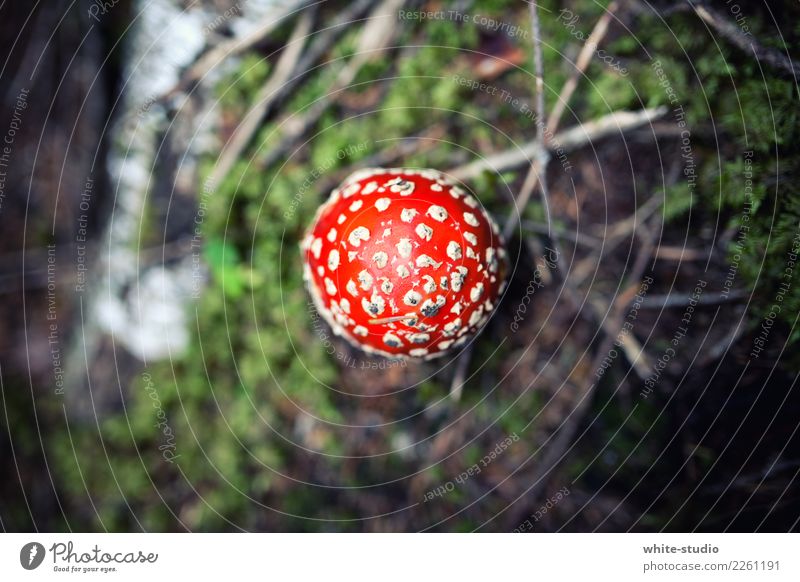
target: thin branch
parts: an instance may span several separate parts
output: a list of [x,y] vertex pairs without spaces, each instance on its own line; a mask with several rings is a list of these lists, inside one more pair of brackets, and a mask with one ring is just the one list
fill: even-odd
[[176,85],[159,98],[158,101],[166,101],[183,91],[191,84],[203,78],[226,59],[245,51],[262,41],[272,32],[283,23],[285,19],[309,5],[311,0],[291,1],[285,6],[279,6],[278,10],[269,14],[247,35],[220,43],[201,55],[198,59],[184,74]]
[[752,52],[754,57],[760,62],[791,75],[796,79],[800,74],[800,64],[792,60],[785,54],[778,50],[764,46],[755,39],[750,33],[743,30],[714,8],[704,4],[702,5],[691,2],[693,10],[703,21],[712,27],[730,42],[745,52]]
[[[544,122],[545,117],[542,43],[537,1],[529,4],[533,37],[534,70],[536,91],[535,106],[537,135],[536,140],[539,144],[546,144],[546,128]],[[546,175],[549,158],[549,154],[545,148],[538,148],[536,162],[531,168],[522,189],[523,193],[532,186],[528,184],[534,182],[534,177],[538,178],[548,231],[548,236],[555,251],[555,267],[557,271],[560,258],[560,253],[557,233],[552,228],[552,223]],[[511,232],[507,221],[503,234],[508,237]]]
[[[617,2],[612,2],[596,24],[578,56],[573,72],[562,88],[557,101],[545,125],[543,111],[537,118],[537,130],[547,130],[547,135],[551,135],[556,131],[567,105],[577,87],[580,77],[585,71],[593,55],[607,31],[611,17],[618,7]],[[531,166],[515,203],[515,207],[520,216],[529,203],[530,198],[538,183],[545,174],[547,167],[546,158],[541,153],[547,145],[547,140],[543,137],[537,140],[539,145],[535,162]],[[514,211],[508,217],[503,228],[503,234],[508,239],[512,233],[516,222]],[[538,29],[538,18],[536,8],[536,3],[530,3],[532,15],[535,19],[534,27]],[[534,47],[537,43],[536,29],[534,30]]]
[[548,119],[547,126],[551,131],[555,132],[559,125],[564,112],[572,96],[578,85],[580,78],[584,73],[602,40],[606,34],[613,15],[618,8],[618,2],[612,2],[607,8],[605,13],[599,18],[577,58],[573,72],[563,87]]
[[278,142],[259,161],[259,166],[266,167],[271,165],[287,152],[298,139],[307,132],[312,125],[317,122],[324,112],[339,99],[345,89],[350,85],[364,65],[376,58],[395,36],[397,23],[396,16],[397,10],[404,5],[404,0],[385,0],[372,11],[363,26],[354,55],[339,70],[327,93],[316,101],[300,114],[289,114],[278,122],[279,134],[273,138]]
[[710,306],[738,302],[752,296],[752,293],[744,290],[733,290],[725,294],[705,294],[699,297],[693,297],[688,294],[676,293],[672,293],[665,295],[649,295],[640,302],[640,308],[647,309],[682,308],[688,306],[693,302],[697,305]]
[[219,183],[229,172],[250,141],[273,105],[290,93],[303,79],[319,60],[327,54],[336,41],[372,6],[373,0],[359,0],[342,11],[331,25],[315,32],[313,41],[305,48],[301,41],[311,30],[305,30],[304,21],[307,20],[310,28],[315,10],[311,8],[305,11],[277,64],[275,71],[256,97],[253,108],[246,114],[244,120],[226,146],[211,176],[211,183]]
[[[558,232],[559,237],[569,240],[579,245],[592,249],[596,249],[601,244],[601,240],[596,237],[577,231],[572,231],[564,229],[559,229]],[[539,234],[548,234],[552,229],[546,224],[528,220],[522,220],[522,226],[523,230]]]
[[604,238],[603,243],[596,248],[597,253],[590,256],[576,263],[574,267],[570,270],[569,277],[571,284],[575,287],[579,287],[593,270],[600,261],[618,247],[623,242],[642,224],[661,206],[661,198],[653,197],[640,207],[635,214],[616,223],[609,228]]
[[210,183],[218,184],[226,177],[253,137],[281,87],[284,86],[295,70],[305,45],[305,40],[311,31],[313,20],[313,11],[308,10],[300,18],[276,65],[274,72],[256,96],[255,103],[244,117],[223,149],[213,170],[209,176]]
[[[565,152],[569,152],[609,136],[618,135],[650,123],[666,114],[669,109],[661,107],[636,111],[616,111],[591,121],[574,126],[555,135],[546,147],[551,151],[556,143]],[[498,153],[449,170],[448,174],[459,180],[468,180],[476,178],[485,171],[500,173],[529,163],[536,158],[541,147],[536,139],[513,149]]]
[[688,262],[704,260],[708,257],[708,253],[698,249],[694,249],[677,246],[670,246],[664,245],[657,248],[654,255],[657,259],[668,261]]

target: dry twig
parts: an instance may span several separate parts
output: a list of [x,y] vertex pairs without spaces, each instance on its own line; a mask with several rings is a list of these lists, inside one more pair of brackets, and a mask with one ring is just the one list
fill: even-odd
[[[668,110],[666,106],[636,111],[615,111],[599,118],[570,128],[555,135],[550,142],[559,144],[562,149],[567,152],[577,149],[595,141],[613,135],[618,135],[650,123],[666,114]],[[474,179],[485,171],[500,173],[532,162],[532,158],[536,158],[541,146],[536,139],[517,148],[482,158],[468,164],[450,169],[447,173],[456,179],[463,180]]]
[[[541,32],[537,2],[531,2],[529,6],[533,36],[534,69],[536,90],[535,105],[537,135],[536,140],[540,145],[546,143],[546,128],[544,124],[544,97],[543,64]],[[540,187],[543,206],[548,227],[548,234],[555,252],[555,267],[557,271],[560,258],[560,253],[557,234],[552,228],[552,223],[546,175],[549,158],[549,153],[541,146],[537,151],[535,163],[531,168],[526,179],[526,184],[533,180],[532,176],[538,177]],[[503,233],[507,237],[511,234],[508,220]],[[522,192],[526,192],[526,185],[523,185]]]
[[218,184],[225,178],[248,144],[257,130],[279,91],[287,82],[295,70],[305,45],[305,40],[310,33],[313,20],[313,11],[306,11],[300,18],[276,65],[274,72],[256,96],[255,103],[245,116],[223,148],[213,170],[208,177],[211,184]]
[[743,30],[718,11],[707,4],[698,4],[691,2],[692,7],[698,16],[730,42],[745,52],[752,52],[753,56],[760,62],[789,74],[796,79],[800,74],[800,65],[792,60],[785,54],[778,50],[764,46],[755,39],[750,33]]
[[[541,152],[546,146],[546,136],[551,136],[556,130],[568,103],[577,87],[580,75],[584,73],[593,55],[607,31],[611,17],[618,7],[616,2],[612,2],[596,24],[578,56],[573,73],[562,88],[555,106],[545,125],[543,113],[537,112],[537,129],[543,133],[542,138],[537,140]],[[521,215],[538,183],[545,174],[547,167],[547,158],[538,154],[531,166],[518,196],[515,205],[517,212]],[[509,239],[516,221],[513,211],[507,219],[503,229],[504,236]],[[530,5],[535,22],[533,27],[538,28],[538,18],[536,11],[536,5],[533,1]],[[541,39],[536,39],[536,30],[534,30],[534,47],[538,42],[541,47]]]
[[344,91],[352,82],[362,67],[377,56],[383,50],[388,47],[396,32],[396,13],[404,4],[405,0],[384,0],[370,15],[363,27],[357,45],[355,53],[339,70],[328,92],[312,104],[301,113],[288,115],[278,122],[278,134],[273,138],[278,142],[263,157],[259,162],[263,168],[271,165],[287,152],[308,129],[316,123],[325,111],[340,98]]
[[272,32],[282,24],[285,19],[302,10],[311,3],[311,0],[295,0],[283,6],[277,3],[277,10],[269,14],[247,35],[231,39],[220,43],[201,55],[193,65],[186,71],[177,84],[157,100],[162,102],[167,101],[182,92],[193,83],[202,79],[211,71],[225,60],[235,55],[242,53],[262,41]]

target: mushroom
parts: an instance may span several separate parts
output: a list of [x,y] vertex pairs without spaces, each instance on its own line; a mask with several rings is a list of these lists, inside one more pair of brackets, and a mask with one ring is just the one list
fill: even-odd
[[475,198],[439,171],[427,169],[362,169],[349,176],[319,209],[301,245],[304,255],[304,278],[316,308],[335,333],[366,352],[391,357],[434,358],[461,346],[479,331],[489,318],[504,287],[507,268],[506,254],[496,225]]

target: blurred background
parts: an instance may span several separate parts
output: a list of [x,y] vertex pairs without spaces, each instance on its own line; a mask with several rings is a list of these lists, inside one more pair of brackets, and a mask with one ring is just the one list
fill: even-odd
[[[531,7],[522,1],[49,0],[45,3],[0,2],[2,100],[0,135],[0,524],[5,531],[791,531],[800,521],[798,347],[800,217],[797,58],[800,12],[796,2],[567,1],[539,3],[544,71],[545,143],[538,142]],[[436,167],[462,181],[506,230],[512,270],[506,295],[472,350],[429,363],[369,358],[338,339],[318,320],[303,286],[298,244],[317,207],[349,172],[371,166]],[[546,184],[551,224],[541,201]]]

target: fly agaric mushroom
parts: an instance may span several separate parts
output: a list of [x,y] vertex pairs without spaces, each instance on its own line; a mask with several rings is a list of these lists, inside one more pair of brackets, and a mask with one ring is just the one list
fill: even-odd
[[391,357],[434,358],[462,345],[486,323],[505,284],[506,254],[496,225],[473,197],[439,171],[404,169],[363,169],[349,176],[319,209],[301,245],[304,252],[304,277],[317,310],[336,333],[366,352]]

